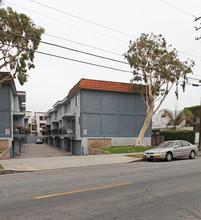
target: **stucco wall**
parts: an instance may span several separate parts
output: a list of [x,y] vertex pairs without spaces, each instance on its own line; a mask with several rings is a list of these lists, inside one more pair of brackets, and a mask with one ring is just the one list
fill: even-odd
[[[137,137],[143,124],[145,117],[146,107],[140,95],[138,94],[123,93],[102,91],[82,90],[81,93],[81,136],[84,137]],[[151,127],[150,125],[144,137],[151,137]]]
[[[80,114],[80,93],[76,93],[72,98],[71,96],[70,104],[71,108],[70,106],[70,113],[73,114],[75,113],[75,128],[76,136],[76,140],[80,140],[80,122],[79,124],[80,120],[79,122]],[[77,106],[76,103],[76,98],[77,100]]]
[[[11,109],[10,92],[11,88],[10,85],[2,85],[2,87],[0,89],[0,135],[1,139],[3,137],[8,138],[12,136],[11,121]],[[5,129],[9,129],[10,134],[6,135],[5,133]]]
[[[134,145],[136,143],[137,137],[113,137],[112,140],[112,146],[121,146]],[[151,143],[151,137],[144,137],[142,143],[144,145],[149,145],[150,147]]]

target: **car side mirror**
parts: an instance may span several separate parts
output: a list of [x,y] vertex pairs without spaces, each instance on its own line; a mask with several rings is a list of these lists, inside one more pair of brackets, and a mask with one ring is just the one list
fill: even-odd
[[175,148],[178,148],[179,146],[180,145],[175,145]]

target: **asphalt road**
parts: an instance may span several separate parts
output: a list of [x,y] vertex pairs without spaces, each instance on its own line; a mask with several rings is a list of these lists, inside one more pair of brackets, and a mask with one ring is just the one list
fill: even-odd
[[99,166],[76,168],[61,170],[44,171],[28,173],[24,173],[5,175],[0,175],[0,219],[5,220],[9,219],[13,220],[18,219],[22,220],[27,219],[69,220],[86,219],[94,220],[98,219],[113,220],[127,219],[142,220],[148,219],[157,220],[181,220],[201,219],[201,157],[194,160],[177,160],[170,162],[135,162],[126,164],[122,164]]

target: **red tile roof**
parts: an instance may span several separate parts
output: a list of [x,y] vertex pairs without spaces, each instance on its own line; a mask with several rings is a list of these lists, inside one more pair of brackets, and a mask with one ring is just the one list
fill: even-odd
[[134,88],[133,84],[127,83],[123,83],[107,81],[94,80],[88,79],[81,79],[69,92],[67,96],[68,98],[74,94],[78,89],[86,89],[95,90],[112,91],[118,92],[133,93],[140,93],[139,89],[135,88]]
[[60,101],[58,101],[52,106],[54,107],[59,104],[63,102],[59,100]]

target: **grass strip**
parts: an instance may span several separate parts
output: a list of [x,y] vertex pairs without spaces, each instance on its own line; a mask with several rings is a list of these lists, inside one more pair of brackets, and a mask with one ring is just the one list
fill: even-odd
[[4,168],[0,163],[0,169],[4,169]]
[[153,146],[112,146],[111,148],[105,149],[100,149],[102,150],[110,152],[110,154],[126,153],[130,153],[145,152],[143,151],[148,150],[154,148]]

